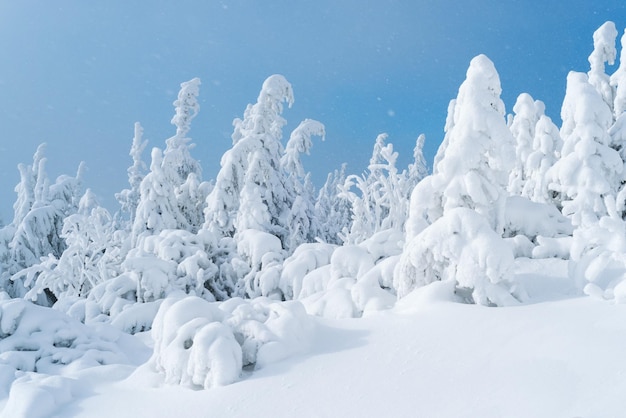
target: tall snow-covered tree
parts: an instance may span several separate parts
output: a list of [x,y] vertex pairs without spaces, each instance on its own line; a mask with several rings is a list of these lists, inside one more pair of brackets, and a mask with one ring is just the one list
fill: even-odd
[[615,89],[614,110],[615,119],[619,118],[626,110],[626,31],[625,29],[624,34],[621,38],[621,50],[618,70],[610,76],[610,85]]
[[178,206],[174,187],[163,168],[163,154],[159,148],[152,148],[150,171],[141,182],[140,189],[140,198],[131,232],[133,248],[142,236],[155,235],[166,229],[189,229],[189,225]]
[[540,101],[535,101],[528,93],[522,93],[518,97],[513,109],[515,115],[512,120],[510,128],[516,143],[515,146],[516,156],[515,163],[509,177],[508,191],[514,195],[521,195],[528,177],[528,168],[527,166],[529,157],[532,152],[536,126],[539,119],[544,113],[545,109],[545,105]]
[[412,194],[410,208],[410,221],[407,227],[408,239],[455,207],[465,207],[476,211],[484,216],[497,233],[503,232],[504,210],[507,193],[508,176],[514,161],[513,137],[504,120],[505,108],[500,96],[501,90],[499,77],[492,62],[485,55],[480,55],[471,60],[466,79],[461,86],[457,97],[448,108],[454,113],[448,116],[446,138],[437,154],[438,161],[431,175],[418,184]]
[[320,229],[317,235],[322,241],[331,244],[342,244],[341,235],[342,231],[349,230],[352,222],[350,205],[348,201],[340,197],[341,193],[340,188],[344,185],[346,178],[346,164],[344,163],[341,168],[328,174],[326,182],[319,191],[315,205],[315,213],[317,214]]
[[[276,212],[280,197],[276,203],[272,191],[267,189],[267,184],[278,185],[277,173],[283,148],[280,142],[282,136],[282,129],[286,122],[282,115],[284,101],[291,107],[293,100],[292,87],[282,75],[272,75],[264,82],[256,103],[247,106],[242,120],[238,118],[233,121],[234,131],[232,136],[233,147],[224,154],[221,160],[221,168],[217,176],[215,186],[207,198],[204,227],[223,236],[234,236],[236,228],[247,227],[248,221],[244,216],[239,216],[240,207],[244,200],[242,194],[251,198],[255,193],[250,194],[255,181],[261,183],[257,194],[264,194],[262,198],[265,202],[261,210],[249,215],[253,215],[249,221],[260,223],[272,222],[268,213],[270,209]],[[274,223],[278,220],[277,213],[272,213]],[[281,193],[282,185],[275,193]],[[243,190],[247,186],[249,190]]]
[[611,148],[608,130],[612,123],[612,112],[608,105],[597,90],[589,83],[587,75],[583,73],[569,72],[567,79],[567,89],[561,113],[563,124],[560,132],[563,142],[561,157],[547,174],[550,182],[549,189],[561,196],[563,214],[571,218],[574,226],[593,224],[601,217],[607,214],[604,198],[608,195],[615,195],[620,184],[623,168],[623,162],[617,151]]
[[515,303],[510,283],[513,252],[502,240],[505,224],[504,214],[506,205],[508,177],[514,158],[513,138],[504,118],[505,110],[500,97],[501,90],[499,77],[492,62],[485,55],[479,55],[472,60],[456,100],[449,107],[453,114],[448,116],[446,138],[439,151],[436,169],[416,186],[411,196],[409,217],[406,228],[406,245],[394,272],[394,286],[400,298],[417,287],[439,280],[451,283],[450,289],[467,301],[487,305],[502,305]]
[[134,135],[132,145],[129,154],[132,158],[134,164],[127,169],[130,189],[125,189],[115,195],[121,206],[121,210],[129,214],[129,219],[131,226],[134,221],[136,215],[136,211],[140,198],[140,186],[141,182],[145,176],[145,172],[146,166],[142,159],[142,154],[147,145],[147,140],[143,140],[143,129],[138,121],[134,127]]
[[140,197],[132,227],[132,242],[135,243],[141,234],[155,235],[165,229],[182,229],[196,232],[202,224],[204,203],[210,187],[209,183],[201,181],[201,169],[199,163],[191,156],[190,149],[194,147],[187,135],[193,118],[197,115],[199,109],[198,98],[200,81],[197,77],[187,82],[181,83],[178,99],[174,102],[175,114],[171,123],[176,126],[176,135],[166,140],[166,147],[164,151],[154,147],[151,154],[150,172],[142,180],[139,188]]
[[555,202],[548,188],[548,179],[546,175],[548,171],[555,163],[559,157],[562,146],[562,142],[558,128],[548,116],[542,115],[536,124],[532,147],[532,151],[528,156],[525,162],[526,172],[526,180],[521,191],[521,195],[535,202],[556,204],[554,206],[560,206],[560,202]]
[[403,183],[403,189],[405,189],[405,195],[409,196],[415,186],[424,178],[428,175],[428,168],[424,153],[424,146],[426,138],[424,134],[420,134],[417,138],[413,153],[413,162],[409,164],[406,174],[406,179]]
[[610,78],[605,71],[605,63],[613,64],[617,54],[615,45],[618,34],[614,22],[608,21],[598,28],[593,34],[594,48],[588,59],[590,66],[590,70],[588,74],[589,83],[596,89],[610,109],[613,110],[615,95],[614,90],[610,82]]
[[319,226],[315,211],[315,204],[314,189],[310,180],[310,176],[306,174],[301,159],[303,153],[308,155],[312,146],[311,136],[320,136],[324,141],[325,129],[323,124],[315,120],[305,119],[294,130],[291,134],[281,158],[281,167],[285,174],[285,185],[287,193],[287,200],[286,205],[290,208],[288,221],[289,237],[285,247],[290,253],[299,245],[305,242],[311,242],[316,238],[319,231]]

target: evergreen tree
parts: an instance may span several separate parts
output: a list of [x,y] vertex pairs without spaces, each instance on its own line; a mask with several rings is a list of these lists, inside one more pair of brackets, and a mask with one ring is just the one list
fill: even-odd
[[542,203],[550,203],[560,207],[560,202],[555,201],[548,187],[549,183],[547,175],[548,170],[553,166],[559,157],[562,145],[562,141],[557,127],[548,116],[541,115],[534,129],[535,133],[533,140],[532,151],[528,156],[525,163],[526,171],[526,181],[521,192],[522,196],[526,197],[532,201]]
[[514,195],[521,195],[528,177],[529,170],[527,166],[530,154],[533,152],[533,145],[535,134],[535,129],[539,119],[544,114],[545,106],[542,101],[535,101],[528,93],[523,93],[518,97],[513,110],[515,114],[512,120],[510,127],[511,132],[515,140],[516,150],[516,157],[514,166],[509,177],[508,192]]
[[615,73],[610,76],[610,84],[615,90],[614,111],[615,119],[618,119],[626,110],[626,31],[625,29],[624,34],[621,38],[621,51],[620,55],[619,66]]
[[457,99],[451,103],[449,110],[453,111],[453,115],[448,115],[446,138],[437,154],[438,160],[432,174],[417,185],[411,196],[410,212],[407,240],[450,210],[457,207],[464,207],[475,210],[484,216],[497,233],[503,232],[503,219],[508,176],[514,161],[513,139],[504,119],[504,105],[500,97],[501,89],[499,77],[492,62],[485,55],[479,55],[471,61],[466,80],[461,85]]
[[143,129],[138,121],[134,127],[134,137],[129,155],[132,157],[133,165],[127,169],[130,189],[125,189],[121,192],[115,195],[121,206],[121,210],[129,214],[129,219],[131,226],[135,219],[136,211],[140,198],[140,186],[141,182],[145,176],[144,172],[146,168],[145,164],[142,160],[142,154],[148,142],[143,140]]
[[285,174],[285,186],[287,193],[287,200],[286,205],[290,209],[288,223],[289,236],[286,247],[289,253],[295,250],[299,244],[313,241],[318,235],[319,227],[315,212],[314,188],[310,180],[310,175],[306,174],[300,158],[303,153],[309,154],[312,146],[311,136],[320,136],[324,141],[325,131],[324,125],[317,121],[305,118],[291,134],[285,148],[285,152],[281,158],[281,167]]
[[550,183],[548,188],[558,195],[561,202],[563,214],[571,218],[574,226],[593,224],[601,217],[607,214],[604,198],[609,195],[615,195],[620,184],[623,168],[623,162],[618,153],[609,146],[611,141],[607,132],[612,122],[612,112],[600,94],[588,81],[587,75],[583,73],[569,72],[567,79],[567,88],[561,114],[563,122],[561,133],[563,144],[560,158],[547,173]]
[[605,71],[605,63],[613,64],[617,55],[615,44],[618,33],[613,22],[608,21],[595,31],[593,35],[594,48],[588,59],[591,68],[588,74],[589,83],[596,89],[610,109],[613,110],[615,95],[614,90],[610,82],[610,78]]
[[344,163],[340,169],[328,174],[326,182],[319,191],[315,205],[315,212],[319,221],[319,231],[317,235],[322,241],[331,244],[342,244],[341,235],[342,231],[349,230],[352,222],[351,217],[351,211],[349,201],[340,197],[341,193],[341,186],[345,183],[346,177],[346,164]]

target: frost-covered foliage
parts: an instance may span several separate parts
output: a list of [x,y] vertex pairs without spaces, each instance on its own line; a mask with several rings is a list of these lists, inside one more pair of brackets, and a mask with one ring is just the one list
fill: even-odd
[[501,90],[499,77],[492,62],[485,55],[479,55],[472,60],[467,71],[467,78],[460,87],[458,97],[448,109],[454,113],[448,117],[446,137],[437,154],[436,165],[432,175],[426,178],[417,185],[411,194],[410,213],[407,228],[407,242],[427,226],[454,208],[461,207],[472,209],[483,215],[494,230],[501,233],[503,228],[503,213],[507,192],[508,176],[514,160],[513,138],[504,120],[504,105],[500,97]]
[[413,290],[436,281],[450,281],[454,283],[457,295],[465,301],[484,305],[506,306],[517,303],[512,295],[513,252],[493,229],[485,217],[473,210],[466,208],[455,208],[447,212],[408,243],[396,268],[394,275],[394,285],[400,298],[405,296]]
[[399,173],[396,164],[398,153],[394,152],[392,143],[386,144],[387,134],[382,134],[377,137],[368,168],[368,172],[362,176],[350,175],[340,187],[341,197],[349,202],[352,214],[352,221],[349,230],[342,231],[341,237],[344,242],[350,244],[357,244],[378,232],[390,229],[402,231],[408,216],[408,196],[424,174],[425,168],[422,151],[424,136],[419,138],[414,152],[415,160],[408,170]]
[[583,73],[569,72],[567,79],[567,88],[561,114],[563,121],[561,136],[564,142],[560,158],[546,174],[550,182],[548,188],[560,196],[563,214],[572,218],[574,225],[590,225],[607,213],[604,200],[606,196],[616,193],[621,180],[624,164],[617,151],[611,148],[608,131],[612,123],[612,112],[595,88],[589,83],[587,75]]
[[313,335],[313,324],[299,302],[280,303],[263,298],[259,298],[248,301],[238,298],[219,303],[211,303],[196,297],[165,299],[155,319],[152,335],[155,343],[154,353],[151,362],[158,371],[164,374],[167,383],[204,388],[226,385],[238,380],[244,366],[262,367],[297,353],[306,351]]

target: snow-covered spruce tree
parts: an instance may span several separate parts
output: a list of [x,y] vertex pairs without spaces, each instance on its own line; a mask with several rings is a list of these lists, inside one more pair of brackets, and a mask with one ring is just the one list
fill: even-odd
[[[220,267],[220,272],[213,286],[230,294],[254,296],[271,294],[278,285],[278,270],[271,273],[273,278],[262,285],[261,270],[280,266],[290,236],[288,224],[290,209],[287,205],[288,197],[280,161],[283,154],[282,129],[286,122],[282,115],[284,101],[290,106],[293,102],[292,85],[281,75],[272,75],[265,80],[256,103],[247,106],[242,119],[234,119],[233,147],[223,155],[215,186],[207,198],[204,227],[221,238],[219,242],[221,256],[217,263]],[[266,251],[259,251],[264,244]],[[261,260],[263,253],[268,254]]]
[[484,216],[495,231],[501,233],[503,229],[503,214],[507,192],[508,176],[514,161],[513,137],[504,120],[504,105],[500,97],[501,90],[499,77],[492,62],[485,55],[479,55],[473,59],[467,72],[467,78],[460,87],[458,97],[449,108],[455,113],[448,115],[446,139],[438,152],[439,160],[433,170],[433,174],[419,183],[412,193],[410,209],[411,225],[407,240],[411,238],[427,225],[432,223],[451,209],[457,207],[465,207],[475,210]]
[[[548,180],[546,174],[559,158],[562,146],[562,142],[558,128],[547,115],[541,115],[535,126],[535,132],[532,145],[532,151],[528,156],[525,163],[526,171],[526,180],[521,191],[521,195],[535,202],[544,203],[557,204],[548,188]],[[558,205],[560,208],[560,201]]]
[[190,154],[190,150],[195,146],[187,136],[191,128],[191,121],[197,114],[199,110],[199,104],[197,100],[199,94],[200,78],[195,78],[187,82],[182,83],[177,100],[173,103],[175,107],[175,114],[171,122],[176,128],[176,135],[166,140],[166,148],[163,154],[163,169],[174,185],[177,203],[181,213],[186,219],[191,231],[195,232],[200,228],[204,221],[203,211],[206,198],[212,186],[207,182],[202,182],[202,174],[200,164]]
[[127,169],[130,189],[123,189],[120,193],[116,194],[116,198],[121,206],[121,211],[128,214],[130,225],[135,221],[136,211],[140,198],[140,186],[145,174],[146,166],[142,159],[142,154],[146,147],[148,141],[143,139],[143,129],[138,121],[134,126],[134,135],[132,145],[129,154],[132,158],[134,164]]
[[[17,273],[38,263],[42,257],[52,254],[55,257],[59,258],[67,246],[61,237],[63,222],[66,217],[76,212],[81,194],[80,192],[83,164],[80,164],[76,177],[61,175],[51,185],[45,170],[46,159],[44,155],[45,145],[42,143],[35,154],[32,166],[19,165],[21,179],[15,190],[18,194],[18,198],[14,207],[15,215],[11,227],[13,235],[8,244],[8,249],[2,270],[2,286],[12,297],[23,297],[28,290],[24,285],[23,277]],[[50,302],[42,295],[38,302],[46,304]]]
[[305,119],[291,134],[281,158],[281,167],[286,176],[285,185],[287,192],[287,200],[286,204],[290,209],[288,223],[289,236],[285,247],[291,253],[301,244],[307,242],[313,242],[318,236],[320,229],[319,221],[316,216],[315,207],[314,189],[310,181],[310,176],[306,174],[300,158],[302,153],[309,154],[312,146],[311,136],[320,136],[324,141],[325,129],[323,124],[315,120]]
[[588,59],[590,66],[590,70],[588,74],[589,83],[596,89],[609,108],[613,110],[615,95],[614,89],[611,85],[610,78],[605,71],[605,63],[613,64],[617,54],[615,45],[618,34],[614,22],[608,21],[595,31],[593,35],[594,48]]
[[157,148],[152,149],[150,171],[142,180],[140,186],[140,196],[132,228],[132,239],[133,247],[141,235],[155,235],[166,229],[181,229],[196,232],[201,225],[203,218],[203,206],[211,184],[201,181],[201,170],[198,162],[190,156],[190,149],[193,145],[186,136],[190,129],[191,120],[196,116],[199,106],[197,102],[200,80],[196,78],[182,84],[178,99],[174,102],[175,112],[172,122],[176,127],[176,135],[166,140],[166,148],[163,152]]
[[346,164],[344,163],[340,169],[328,174],[326,182],[319,191],[315,205],[315,212],[319,221],[319,229],[317,236],[324,242],[337,245],[343,243],[340,237],[342,231],[351,229],[351,209],[348,201],[340,197],[341,193],[340,188],[345,182],[346,178]]
[[504,120],[505,110],[500,97],[501,89],[499,77],[492,62],[485,55],[479,55],[472,60],[456,100],[449,108],[455,113],[448,116],[446,139],[439,152],[436,170],[417,185],[411,196],[409,219],[407,223],[406,246],[394,273],[394,285],[400,298],[415,288],[437,280],[450,281],[464,300],[487,305],[509,304],[514,300],[510,295],[510,279],[513,257],[511,249],[505,245],[501,238],[505,225],[504,213],[507,194],[508,175],[513,163],[513,138]]
[[402,180],[402,188],[405,196],[409,197],[416,185],[429,174],[426,160],[423,151],[426,138],[424,134],[420,134],[417,139],[413,154],[413,162],[409,164],[406,174]]
[[256,103],[247,106],[243,118],[234,120],[233,147],[224,154],[214,189],[207,198],[204,227],[219,236],[220,258],[216,264],[221,266],[215,287],[225,289],[238,295],[254,297],[260,295],[282,297],[278,289],[282,260],[300,243],[314,239],[317,231],[314,213],[313,187],[305,175],[300,160],[300,153],[309,151],[312,135],[324,136],[323,124],[310,120],[305,120],[295,129],[288,142],[286,152],[281,142],[282,129],[286,122],[281,115],[285,101],[290,107],[293,102],[293,93],[290,83],[281,75],[272,75],[264,82]]
[[290,213],[288,205],[288,191],[285,186],[285,176],[281,170],[280,161],[283,154],[282,137],[282,127],[286,122],[282,117],[282,103],[287,102],[290,106],[293,101],[292,87],[283,76],[275,75],[265,80],[256,104],[246,109],[243,120],[235,122],[234,138],[240,136],[238,143],[249,143],[247,165],[244,175],[239,200],[239,209],[235,220],[238,260],[235,260],[241,282],[240,286],[248,296],[269,296],[277,290],[280,272],[279,268],[286,254],[290,234],[288,222]]
[[608,131],[612,123],[612,113],[608,105],[593,86],[589,82],[586,73],[570,72],[567,78],[567,89],[561,113],[563,124],[561,130],[563,145],[560,158],[548,172],[549,187],[561,201],[563,214],[571,218],[574,225],[591,225],[607,213],[604,200],[606,196],[615,195],[621,182],[624,163],[617,152],[610,147],[610,138]]
[[534,139],[536,126],[540,117],[544,114],[545,106],[542,101],[535,101],[528,93],[522,93],[518,97],[513,109],[515,115],[512,120],[510,128],[516,143],[516,157],[514,166],[509,177],[508,191],[513,195],[521,195],[529,175],[527,166],[530,154],[533,152]]
[[615,73],[610,76],[610,84],[615,90],[614,106],[613,108],[616,121],[626,110],[626,31],[625,29],[624,34],[621,38],[621,51],[620,55],[619,66]]

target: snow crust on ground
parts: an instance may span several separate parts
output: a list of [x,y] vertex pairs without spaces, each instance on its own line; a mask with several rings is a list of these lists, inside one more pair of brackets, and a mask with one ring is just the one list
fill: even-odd
[[[623,395],[626,391],[626,364],[621,360],[626,346],[626,306],[578,294],[567,278],[567,262],[563,260],[520,260],[516,261],[516,279],[523,281],[528,294],[525,305],[496,308],[458,303],[454,298],[450,282],[435,282],[411,293],[396,303],[392,309],[371,313],[364,317],[339,319],[311,317],[313,338],[307,351],[244,373],[236,383],[203,390],[165,383],[163,375],[156,372],[150,363],[106,365],[81,369],[54,376],[25,374],[12,385],[10,396],[5,386],[2,416],[79,417],[169,417],[173,416],[196,417],[217,416],[240,417],[317,417],[340,416],[381,417],[615,417],[623,414]],[[147,346],[154,344],[151,332],[136,334],[133,338]]]

